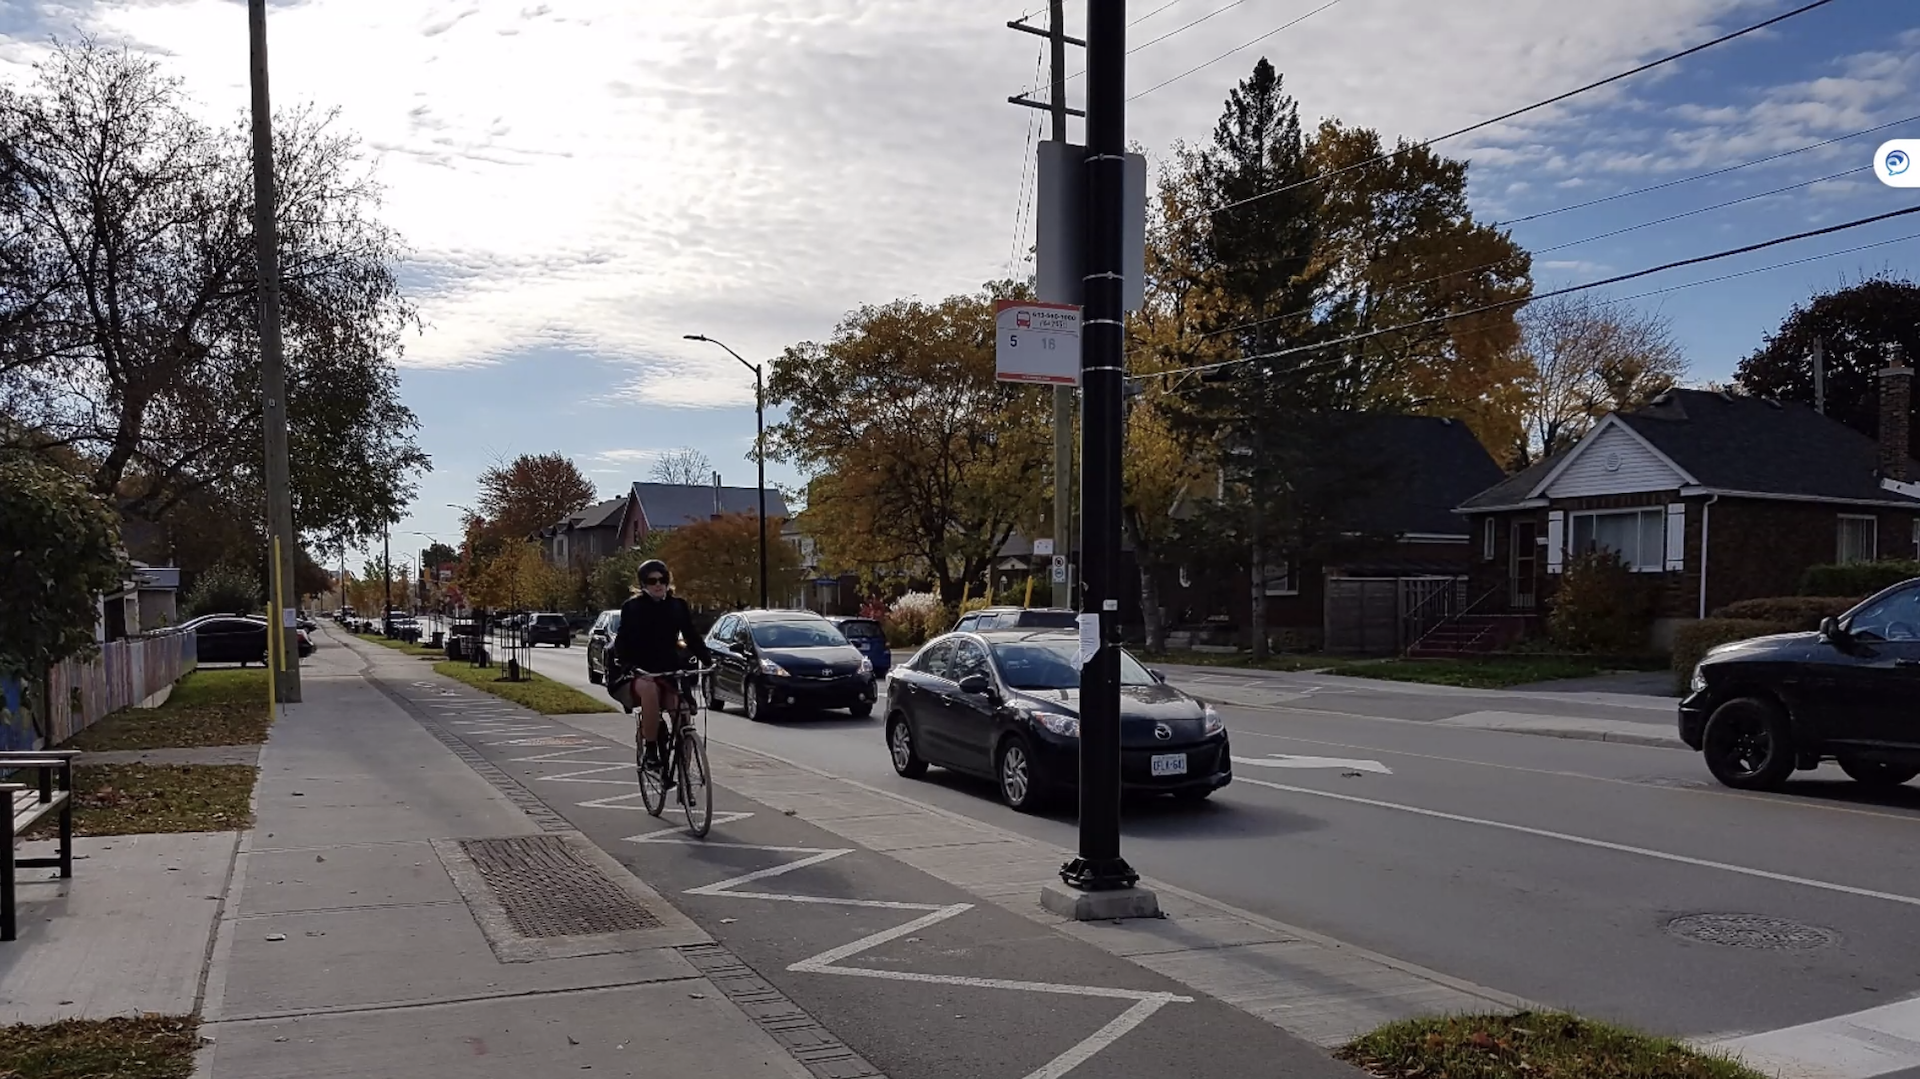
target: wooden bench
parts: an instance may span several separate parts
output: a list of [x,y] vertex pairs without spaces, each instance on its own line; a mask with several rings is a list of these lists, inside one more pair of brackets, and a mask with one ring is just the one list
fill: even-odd
[[[33,783],[16,782],[0,783],[8,804],[9,840],[0,861],[0,941],[14,941],[17,937],[16,896],[16,869],[21,868],[58,868],[62,879],[73,877],[72,778],[73,762],[79,751],[53,750],[0,753],[0,771],[32,774]],[[21,835],[51,814],[58,812],[59,843],[57,856],[41,858],[17,858],[14,852]]]

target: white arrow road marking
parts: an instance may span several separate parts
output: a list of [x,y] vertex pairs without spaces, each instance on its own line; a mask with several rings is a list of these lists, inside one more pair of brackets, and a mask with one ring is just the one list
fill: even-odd
[[1363,771],[1389,775],[1393,773],[1389,767],[1376,761],[1325,757],[1273,754],[1265,758],[1231,757],[1234,764],[1260,767],[1298,769],[1337,769]]
[[741,886],[818,865],[854,852],[852,848],[815,848],[715,842],[692,839],[675,827],[628,838],[633,843],[677,843],[802,855],[798,859],[687,890],[688,895],[927,912],[900,925],[836,947],[788,966],[795,973],[845,976],[984,989],[1031,992],[1124,1000],[1133,1002],[1123,1013],[1023,1079],[1059,1079],[1142,1023],[1166,1004],[1192,1002],[1190,996],[1098,986],[973,977],[845,966],[840,964],[876,947],[971,911],[971,902],[945,905],[742,890]]

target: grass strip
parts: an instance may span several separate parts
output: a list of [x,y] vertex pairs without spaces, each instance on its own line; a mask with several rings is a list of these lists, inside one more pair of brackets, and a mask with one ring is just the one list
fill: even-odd
[[163,706],[155,709],[124,709],[109,716],[72,738],[66,747],[88,751],[141,750],[159,748],[262,744],[271,725],[267,672],[263,669],[197,669],[184,676]]
[[615,711],[610,700],[591,696],[523,668],[521,682],[507,682],[502,667],[475,667],[465,662],[443,661],[433,665],[436,672],[544,714],[557,715]]
[[[259,769],[248,765],[177,765],[115,764],[78,766],[74,770],[74,834],[83,836],[232,831],[251,825],[250,800]],[[37,823],[27,838],[49,838],[57,835],[57,815],[50,815]]]
[[1329,665],[1323,671],[1328,674],[1479,689],[1498,689],[1534,683],[1595,676],[1619,669],[1617,664],[1601,658],[1554,656],[1498,655],[1484,658],[1457,658],[1359,660]]
[[1726,1057],[1691,1049],[1677,1042],[1566,1014],[1525,1012],[1509,1015],[1429,1018],[1392,1023],[1371,1032],[1338,1051],[1337,1057],[1383,1079],[1584,1079],[1767,1079],[1756,1071]]
[[15,1025],[0,1028],[0,1075],[8,1079],[187,1079],[193,1074],[195,1053],[198,1047],[198,1020],[191,1016],[145,1015],[94,1020],[67,1020],[45,1025]]

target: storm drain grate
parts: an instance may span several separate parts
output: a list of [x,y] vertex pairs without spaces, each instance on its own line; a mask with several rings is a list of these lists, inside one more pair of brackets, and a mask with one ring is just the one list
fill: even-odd
[[1751,914],[1695,914],[1672,919],[1665,927],[1669,933],[1687,940],[1723,946],[1761,950],[1812,950],[1834,944],[1838,938],[1831,930],[1783,919]]
[[463,840],[459,843],[495,896],[514,933],[527,938],[549,938],[605,934],[662,928],[662,921],[595,866],[574,852],[563,837],[551,835]]

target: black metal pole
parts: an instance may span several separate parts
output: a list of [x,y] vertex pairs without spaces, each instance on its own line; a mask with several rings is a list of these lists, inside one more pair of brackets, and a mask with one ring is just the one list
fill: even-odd
[[382,629],[383,636],[391,637],[391,612],[392,608],[391,595],[390,529],[390,523],[383,531],[383,559],[382,563],[384,598]]
[[756,364],[753,368],[756,378],[756,455],[758,470],[759,560],[759,588],[761,609],[770,608],[769,593],[769,550],[768,546],[764,440],[764,390],[762,366]]
[[1083,669],[1080,708],[1080,807],[1077,857],[1062,867],[1062,879],[1071,886],[1089,892],[1132,887],[1139,877],[1120,854],[1121,769],[1117,567],[1119,561],[1124,365],[1124,304],[1122,250],[1125,165],[1125,0],[1088,0],[1084,252],[1082,344],[1082,517],[1083,613],[1098,617],[1100,647]]

